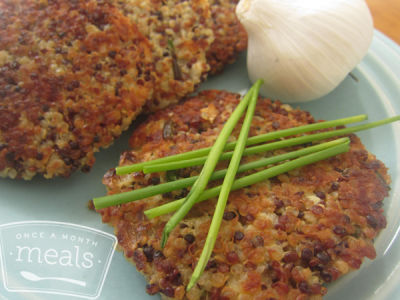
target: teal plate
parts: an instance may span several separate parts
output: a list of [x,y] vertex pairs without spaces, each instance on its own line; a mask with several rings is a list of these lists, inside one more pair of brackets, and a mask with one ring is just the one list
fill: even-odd
[[[98,153],[96,164],[89,174],[77,173],[67,179],[46,180],[39,178],[29,181],[0,179],[0,254],[1,268],[0,299],[84,299],[159,299],[159,295],[149,296],[145,291],[146,281],[124,257],[121,252],[114,252],[115,239],[112,235],[112,228],[102,223],[99,215],[87,208],[87,202],[91,198],[105,194],[105,189],[101,182],[103,174],[118,163],[120,153],[128,148],[129,133],[125,133],[113,146]],[[388,166],[392,180],[390,197],[384,201],[388,225],[375,241],[377,258],[372,261],[366,259],[360,270],[347,275],[328,287],[328,293],[324,299],[400,299],[400,213],[400,181],[399,177],[400,161],[400,123],[358,133],[366,147]],[[318,119],[332,119],[364,113],[368,115],[370,121],[400,114],[400,47],[380,33],[375,31],[374,39],[366,58],[352,71],[358,82],[349,76],[333,92],[319,100],[298,105],[302,109],[308,110]],[[226,68],[223,74],[211,78],[200,87],[203,89],[224,89],[237,92],[244,92],[250,85],[246,72],[246,58],[243,54],[236,63]]]

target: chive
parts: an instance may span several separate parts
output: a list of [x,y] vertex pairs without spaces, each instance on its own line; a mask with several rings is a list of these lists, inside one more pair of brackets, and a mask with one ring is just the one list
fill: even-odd
[[[246,148],[243,154],[245,156],[278,149],[302,144],[338,136],[340,136],[355,132],[372,128],[396,121],[400,120],[400,116],[397,116],[385,119],[360,125],[337,130],[307,135],[284,140]],[[207,157],[203,157],[195,158],[182,161],[163,163],[145,166],[143,170],[144,173],[150,173],[177,169],[199,165],[203,164]],[[220,160],[229,160],[232,156],[232,152],[225,152],[220,156]]]
[[[359,115],[335,120],[321,122],[285,129],[264,134],[248,138],[246,145],[253,145],[288,136],[318,130],[349,124],[362,121],[366,119],[367,115]],[[118,166],[116,169],[116,175],[122,175],[143,170],[143,167],[154,164],[185,160],[193,158],[205,156],[209,153],[211,147],[209,147],[169,156],[153,160],[125,166]],[[231,142],[226,145],[225,150],[232,150],[237,142]]]
[[[153,196],[185,188],[192,185],[199,176],[192,176],[194,177],[185,178],[169,182],[121,193],[94,198],[93,201],[96,209],[101,209],[110,206],[118,205],[147,198]],[[350,140],[347,138],[342,138],[336,140],[315,145],[303,148],[299,150],[289,152],[274,156],[253,161],[239,166],[237,173],[240,173],[259,168],[265,167],[269,165],[315,152],[325,149],[331,146],[339,144]],[[228,170],[224,169],[223,170],[215,171],[210,178],[210,180],[217,180],[223,178]]]
[[248,105],[249,101],[252,97],[258,97],[258,91],[263,81],[258,80],[238,105],[222,129],[209,154],[205,162],[201,172],[185,200],[178,210],[170,219],[165,226],[163,232],[161,242],[161,247],[164,248],[170,233],[189,211],[206,187],[211,176],[218,162],[220,156],[224,149],[227,140]]
[[204,246],[198,262],[193,272],[189,283],[186,290],[190,290],[198,280],[202,274],[212,253],[222,220],[224,212],[231,188],[235,178],[246,144],[257,101],[257,94],[251,97],[243,124],[235,147],[221,188],[212,220]]
[[[315,153],[309,154],[293,160],[286,162],[238,179],[234,181],[231,190],[235,190],[240,189],[286,172],[327,158],[343,153],[349,150],[349,142],[346,142]],[[173,212],[179,208],[185,200],[185,198],[183,198],[145,211],[144,213],[149,219]],[[204,201],[217,196],[221,190],[221,186],[218,186],[204,191],[197,201],[196,203]]]

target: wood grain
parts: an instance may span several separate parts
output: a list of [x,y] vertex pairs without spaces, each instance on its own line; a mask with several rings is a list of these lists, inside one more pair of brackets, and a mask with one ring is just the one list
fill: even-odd
[[374,24],[376,29],[377,29],[393,40],[400,45],[400,0],[366,0],[369,7],[374,20]]

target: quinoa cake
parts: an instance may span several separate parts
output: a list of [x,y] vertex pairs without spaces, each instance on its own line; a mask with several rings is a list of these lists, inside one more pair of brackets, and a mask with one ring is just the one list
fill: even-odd
[[1,0],[0,5],[0,149],[0,176],[5,177],[30,179],[37,173],[42,173],[44,177],[67,176],[73,171],[79,169],[87,172],[94,162],[94,152],[111,144],[140,112],[143,105],[151,97],[154,84],[154,66],[150,43],[138,30],[136,26],[117,9],[107,2],[91,0],[87,1],[79,0],[38,1],[34,0]]
[[[147,290],[149,294],[160,293],[163,298],[186,299],[321,299],[327,292],[327,284],[352,271],[359,269],[365,257],[374,259],[376,254],[372,240],[387,225],[382,206],[384,199],[388,194],[390,180],[385,166],[372,154],[367,151],[357,136],[350,134],[351,147],[349,152],[278,176],[265,181],[231,193],[228,202],[213,253],[202,276],[192,289],[186,293],[186,287],[203,248],[215,206],[215,198],[196,205],[171,234],[165,248],[161,251],[160,242],[163,228],[171,215],[167,215],[149,220],[144,214],[145,210],[185,196],[188,190],[180,190],[125,204],[99,210],[103,221],[113,226],[119,243],[119,248],[124,254],[148,280]],[[130,141],[133,149],[121,154],[120,165],[136,163],[212,145],[225,122],[239,101],[240,95],[221,91],[212,90],[203,92],[184,102],[152,115],[135,130]],[[309,113],[280,103],[259,98],[250,134],[254,135],[316,122]],[[112,168],[102,179],[110,195],[197,174],[199,166],[174,172],[147,174],[140,172],[118,176]],[[288,150],[277,150],[259,156],[268,156]],[[240,128],[236,128],[232,136],[237,136]],[[247,156],[245,162],[256,158]]]

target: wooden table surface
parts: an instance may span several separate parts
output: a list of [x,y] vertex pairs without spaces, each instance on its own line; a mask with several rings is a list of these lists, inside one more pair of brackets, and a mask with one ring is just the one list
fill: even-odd
[[371,11],[374,21],[375,28],[377,29],[393,40],[398,44],[400,44],[400,0],[366,0]]

